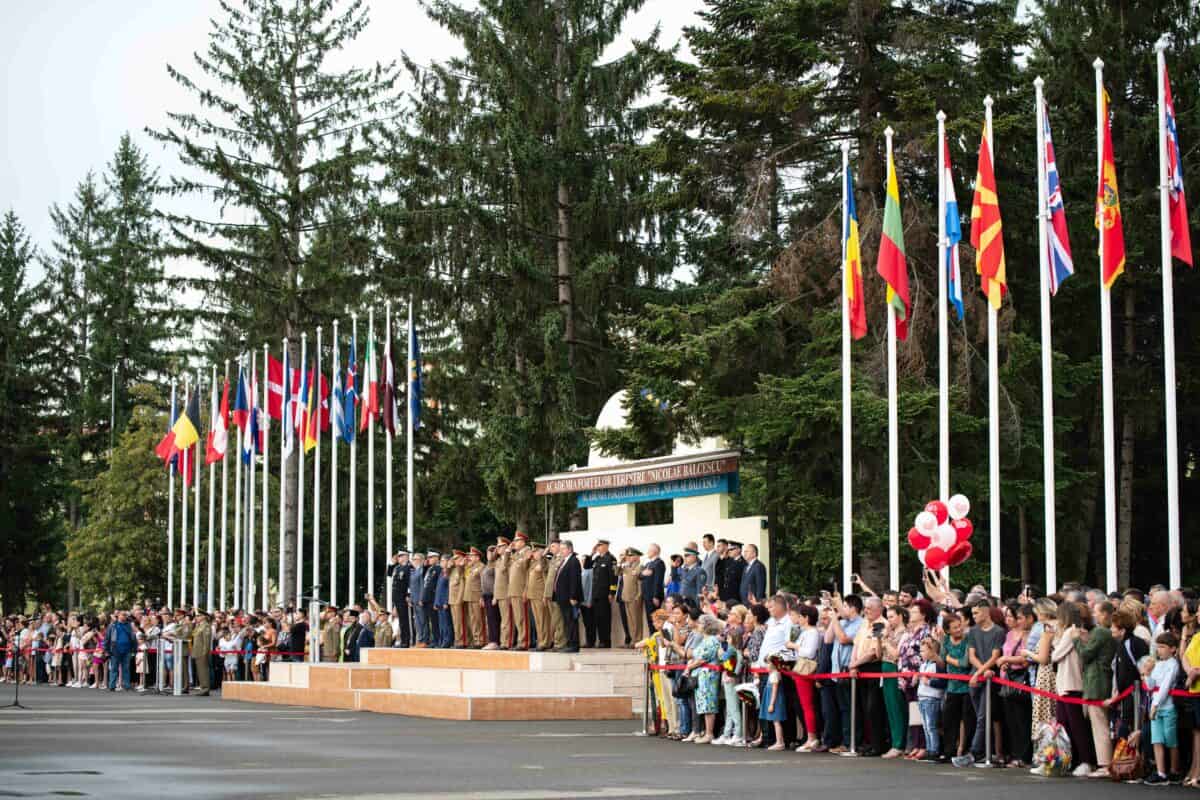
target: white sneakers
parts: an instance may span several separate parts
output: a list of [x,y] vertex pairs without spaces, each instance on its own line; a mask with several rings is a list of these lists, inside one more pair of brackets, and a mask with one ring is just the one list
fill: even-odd
[[719,746],[728,744],[728,740],[726,736],[722,735],[713,740],[711,743],[713,745],[717,745]]
[[1092,766],[1086,763],[1081,763],[1073,770],[1072,775],[1075,777],[1087,777],[1093,769]]

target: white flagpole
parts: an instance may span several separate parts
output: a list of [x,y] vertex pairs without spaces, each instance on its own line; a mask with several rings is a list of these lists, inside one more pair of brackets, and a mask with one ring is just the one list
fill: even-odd
[[[247,608],[252,609],[256,600],[255,567],[255,534],[257,519],[255,514],[257,487],[256,479],[257,469],[257,442],[252,439],[249,450],[250,457],[248,487],[249,491],[246,519],[246,546],[245,595]],[[252,418],[258,402],[258,381],[256,371],[256,352],[250,350],[250,405]]]
[[[188,489],[186,482],[189,448],[184,448],[180,455],[181,473],[181,525],[180,558],[180,580],[179,607],[187,607],[187,588],[188,566],[187,561],[188,539]],[[183,413],[186,413],[190,388],[190,376],[185,374],[184,381],[184,406]]]
[[[993,596],[1001,596],[1001,532],[1000,499],[999,399],[997,310],[989,301],[987,305],[988,350],[989,456],[989,483],[990,591]],[[993,100],[990,95],[984,99],[987,140],[990,156],[994,162],[994,133],[992,127],[992,110]]]
[[[206,575],[206,610],[211,613],[214,609],[214,546],[215,524],[215,463],[209,465],[209,497]],[[211,395],[210,430],[215,430],[213,423],[217,414],[217,400],[216,395],[217,389],[215,364],[211,369]]]
[[947,166],[945,162],[945,113],[939,110],[936,116],[938,131],[938,270],[938,320],[939,394],[939,497],[944,503],[950,495],[950,465],[949,380],[948,303],[947,280],[947,256],[948,244],[945,218],[947,190],[945,184]]
[[406,393],[406,414],[407,426],[406,449],[407,474],[406,483],[406,525],[407,549],[411,552],[414,546],[414,526],[415,520],[414,507],[415,497],[414,474],[414,422],[412,400],[408,393],[412,391],[410,371],[414,356],[412,349],[414,338],[414,304],[410,293],[409,308],[407,355],[406,367],[404,373],[409,384]]
[[[168,509],[168,548],[167,559],[168,567],[166,603],[170,607],[175,596],[174,591],[174,559],[175,497],[175,478],[176,470],[174,465],[168,465],[168,494],[169,498]],[[172,409],[176,409],[176,380],[172,378],[171,387]],[[174,420],[168,418],[169,426],[173,425]]]
[[[201,490],[201,479],[203,471],[199,450],[199,438],[194,448],[195,463],[193,467],[194,477],[194,503],[192,581],[192,609],[199,608],[200,580],[200,564],[199,560],[200,544]],[[196,376],[196,389],[199,409],[199,396],[202,391],[201,373],[197,369]],[[193,420],[199,433],[201,427],[200,420]]]
[[1169,195],[1166,141],[1165,76],[1166,71],[1165,50],[1167,43],[1164,39],[1156,43],[1159,147],[1161,262],[1162,276],[1164,339],[1164,387],[1165,409],[1168,535],[1169,587],[1175,589],[1181,586],[1181,572],[1179,498],[1178,434],[1176,402],[1175,350],[1173,295],[1173,267],[1171,247],[1171,229],[1169,217]]
[[[235,464],[235,510],[233,519],[234,545],[233,572],[233,609],[244,609],[243,602],[241,572],[242,548],[242,506],[244,486],[242,476],[242,453],[244,432],[242,426],[235,426],[237,430],[237,444],[234,452]],[[243,376],[244,354],[239,354],[237,359],[238,373],[238,384],[235,388],[235,399]]]
[[[848,225],[849,181],[848,161],[849,141],[843,141],[841,145],[842,153],[843,196],[842,213],[842,259],[841,263],[842,279],[842,416],[842,558],[843,564],[842,575],[843,593],[850,594],[853,590],[851,577],[853,573],[852,562],[853,552],[852,537],[852,423],[851,362],[851,301],[847,290],[851,277],[846,274],[846,229]],[[410,407],[409,416],[409,438],[411,442],[411,411]]]
[[1045,584],[1047,593],[1053,593],[1057,586],[1056,553],[1055,449],[1054,432],[1052,360],[1053,358],[1050,307],[1048,231],[1047,225],[1049,218],[1045,130],[1045,108],[1043,96],[1044,81],[1038,76],[1034,81],[1035,94],[1037,138],[1038,222],[1039,271],[1040,281],[1042,405],[1043,429],[1044,525],[1045,551]]
[[269,596],[269,442],[270,417],[266,410],[269,403],[269,352],[268,345],[264,344],[263,349],[264,390],[263,395],[263,413],[260,420],[260,428],[263,440],[262,520],[260,563],[261,561],[261,594],[262,608],[267,611],[270,607]]
[[320,576],[320,499],[321,413],[322,399],[320,394],[322,327],[318,326],[316,330],[317,335],[314,374],[315,409],[316,419],[314,425],[316,443],[313,461],[313,494],[312,581],[314,588],[319,584]]
[[[358,432],[350,442],[349,459],[349,540],[348,544],[349,574],[348,602],[352,604],[357,592],[356,571],[357,554],[356,549],[356,445]],[[355,368],[357,373],[358,357],[356,336],[357,332],[357,315],[352,313],[352,339],[355,349]],[[361,384],[359,371],[355,376],[355,390],[357,395]],[[348,423],[353,426],[358,424],[352,409],[351,418]]]
[[[306,458],[304,443],[304,431],[301,430],[295,440],[294,445],[298,451],[299,462],[297,484],[297,530],[296,553],[297,564],[296,569],[296,608],[302,607],[302,585],[304,570],[304,529],[305,483],[304,479]],[[301,386],[305,384],[304,377],[307,366],[307,331],[301,335]],[[307,396],[300,398],[301,403],[307,408]],[[301,419],[306,418],[301,413]]]
[[[1104,236],[1101,228],[1098,244],[1100,279],[1101,342],[1102,352],[1102,383],[1104,454],[1105,560],[1106,592],[1117,591],[1116,535],[1117,518],[1115,488],[1114,403],[1113,399],[1110,291],[1104,284]],[[1104,100],[1103,95],[1103,61],[1098,58],[1093,63],[1095,73],[1098,181],[1103,181]]]
[[[221,485],[222,503],[221,526],[220,565],[220,576],[219,580],[220,592],[219,608],[223,611],[228,608],[227,599],[227,580],[226,576],[227,568],[228,480],[228,467],[230,438],[228,428],[226,434],[226,448],[222,463],[222,480]],[[224,377],[227,382],[229,371],[229,360],[226,358],[224,366]],[[228,426],[228,420],[224,421]]]
[[[337,586],[338,530],[337,521],[338,507],[337,460],[337,440],[341,429],[331,424],[330,469],[330,538],[329,567],[330,585],[328,597],[333,604],[337,604]],[[338,401],[332,388],[338,386],[338,321],[335,317],[333,324],[332,352],[331,365],[331,385],[330,408],[331,421],[338,419],[334,405]]]
[[[375,592],[374,574],[375,576],[374,527],[375,518],[374,497],[374,441],[373,436],[374,416],[368,413],[367,439],[368,443],[368,453],[367,478],[368,482],[367,515],[367,547],[368,551],[367,570],[367,593]],[[373,363],[367,363],[366,376],[363,387],[367,388],[369,401],[370,381],[377,377],[373,373]],[[369,312],[369,340],[372,353],[374,345],[374,321],[373,308]]]
[[[899,481],[898,458],[898,401],[897,378],[897,346],[894,308],[888,302],[887,311],[888,402],[889,492],[889,588],[899,587]],[[885,131],[888,164],[892,164],[893,140],[894,131],[889,125]]]
[[283,364],[282,374],[280,448],[279,469],[280,473],[279,486],[278,541],[277,575],[278,579],[277,600],[279,606],[283,607],[286,603],[284,580],[285,565],[286,495],[286,466],[287,456],[285,448],[285,428],[289,423],[289,402],[291,395],[291,386],[290,371],[292,367],[288,346],[287,336],[281,339],[281,353]]
[[[389,436],[386,424],[384,426],[385,460],[385,519],[386,561],[390,561],[393,551],[394,542],[393,535],[393,493],[392,489],[393,461],[394,416],[389,418],[392,422],[393,432]],[[392,403],[395,399],[395,388],[394,365],[391,350],[392,342],[391,305],[389,301],[385,305],[385,335],[384,356],[385,364],[383,372],[386,376],[390,368],[392,373],[393,391]],[[391,581],[388,580],[385,587],[386,607],[389,611],[392,607]],[[394,414],[393,408],[381,407],[381,415]],[[385,397],[381,397],[381,402],[386,406]]]

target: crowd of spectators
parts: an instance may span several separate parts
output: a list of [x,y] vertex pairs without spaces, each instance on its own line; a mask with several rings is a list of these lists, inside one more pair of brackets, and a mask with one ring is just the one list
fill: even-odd
[[653,632],[640,643],[649,661],[654,733],[682,742],[908,760],[921,763],[1028,769],[1040,775],[1054,772],[1035,751],[1035,743],[1047,737],[1070,744],[1070,774],[1082,778],[1125,780],[1142,777],[1150,785],[1178,783],[1200,788],[1200,698],[1187,695],[1200,690],[1200,600],[1193,590],[1133,589],[1111,594],[1070,583],[1046,597],[1034,586],[1003,602],[978,585],[965,594],[927,572],[924,589],[911,585],[877,595],[857,579],[861,592],[844,596],[828,591],[807,598],[781,591],[760,604],[722,600],[716,591],[705,590],[698,600],[671,594],[652,616]]

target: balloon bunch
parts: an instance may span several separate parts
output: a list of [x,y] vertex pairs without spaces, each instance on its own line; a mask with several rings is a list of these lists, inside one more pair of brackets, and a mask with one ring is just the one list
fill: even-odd
[[908,532],[908,543],[916,550],[921,561],[928,569],[935,570],[957,566],[966,561],[972,555],[972,547],[969,540],[973,532],[973,526],[967,516],[970,510],[970,504],[967,498],[961,494],[956,494],[944,502],[937,500],[930,501],[915,518],[914,527]]

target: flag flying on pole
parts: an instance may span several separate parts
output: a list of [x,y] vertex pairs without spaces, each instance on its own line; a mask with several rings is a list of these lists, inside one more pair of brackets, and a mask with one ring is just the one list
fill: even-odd
[[1105,90],[1102,97],[1103,140],[1102,147],[1102,167],[1097,190],[1095,223],[1103,243],[1103,258],[1102,273],[1104,286],[1110,289],[1117,278],[1123,273],[1126,259],[1118,188],[1108,108],[1108,95]]
[[243,463],[249,464],[253,456],[263,453],[262,440],[262,431],[260,427],[263,417],[261,410],[256,407],[251,409],[248,430],[248,435],[244,438],[242,455]]
[[388,435],[394,437],[396,429],[396,400],[394,370],[391,343],[391,332],[389,329],[383,357],[383,384],[382,401],[380,413],[383,426]]
[[319,386],[314,369],[309,372],[307,383],[307,391],[306,406],[303,433],[303,446],[306,453],[315,448],[317,441],[320,414],[318,404]]
[[174,439],[174,446],[181,451],[193,446],[199,439],[199,421],[200,417],[199,404],[199,390],[197,387],[190,395],[183,412],[173,425]]
[[342,384],[342,376],[340,372],[335,371],[334,378],[332,420],[332,435],[335,439],[343,437],[343,432],[345,427],[344,404],[344,400]]
[[164,468],[173,470],[177,463],[179,450],[175,445],[175,436],[173,428],[178,416],[174,387],[172,393],[172,403],[167,432],[155,448],[155,452],[164,462]]
[[298,376],[295,370],[290,367],[289,355],[285,347],[283,355],[283,372],[286,377],[286,393],[281,424],[282,447],[283,459],[288,458],[293,450],[293,439],[297,409],[296,397]]
[[183,484],[186,488],[192,486],[196,473],[196,463],[199,452],[198,445],[194,444],[186,450],[186,454],[184,458],[183,473]]
[[989,141],[990,131],[985,123],[980,146],[974,198],[972,208],[971,243],[976,250],[976,271],[981,277],[981,289],[994,309],[999,309],[1006,290],[1006,269],[1002,233],[1002,223],[998,202],[997,188]]
[[[867,331],[867,325],[862,278],[860,241],[852,171],[848,166],[845,177],[846,217],[844,236],[845,262],[843,266],[844,274],[845,293],[847,301],[851,334],[855,340],[863,338]],[[416,382],[419,386],[419,351],[416,346],[416,334],[414,329],[410,345],[412,352],[418,354],[415,364],[410,361],[410,384]],[[414,407],[414,426],[417,415]]]
[[249,412],[250,406],[247,395],[247,389],[243,369],[239,364],[238,377],[238,381],[234,404],[232,411],[232,420],[241,430],[245,431],[249,418]]
[[944,207],[942,211],[945,222],[947,286],[948,298],[955,308],[959,321],[964,318],[962,283],[958,246],[962,238],[960,214],[955,193],[948,143],[943,140],[944,179]]
[[906,257],[903,233],[898,182],[893,158],[889,155],[887,166],[887,191],[883,227],[877,263],[877,271],[887,284],[887,302],[894,309],[896,337],[900,340],[907,339],[910,304]]
[[283,363],[268,354],[267,359],[267,412],[270,418],[278,420],[283,418],[284,394],[284,381],[285,371]]
[[344,413],[343,438],[348,443],[353,443],[355,436],[354,418],[358,399],[356,384],[357,375],[356,354],[356,345],[353,334],[349,346],[346,374],[346,385],[344,399],[345,406]]
[[1167,182],[1169,197],[1169,217],[1171,233],[1171,255],[1193,267],[1193,262],[1183,180],[1180,145],[1169,80],[1165,65],[1163,69],[1165,118],[1166,126]]
[[206,464],[212,464],[223,459],[227,450],[228,439],[229,401],[229,383],[227,378],[224,383],[221,401],[217,414],[213,419],[207,439]]
[[[420,429],[420,415],[422,403],[422,366],[419,342],[415,325],[410,326],[408,392],[408,397],[414,430]],[[859,287],[861,291],[861,273],[859,269]],[[865,316],[864,318],[864,332],[865,330]]]
[[320,431],[323,432],[330,430],[330,410],[329,406],[330,394],[330,388],[329,381],[323,373],[320,376],[318,384],[320,393],[319,396],[319,402],[320,408],[319,413]]
[[1047,199],[1047,208],[1050,216],[1047,228],[1047,242],[1049,273],[1049,284],[1051,295],[1056,294],[1060,284],[1074,273],[1070,249],[1062,188],[1057,170],[1048,115],[1048,107],[1043,107],[1045,150],[1044,156],[1045,164]]
[[359,427],[359,431],[366,430],[369,419],[378,414],[378,390],[373,341],[368,340],[366,351],[365,365],[366,385],[366,397],[361,403],[362,409]]

